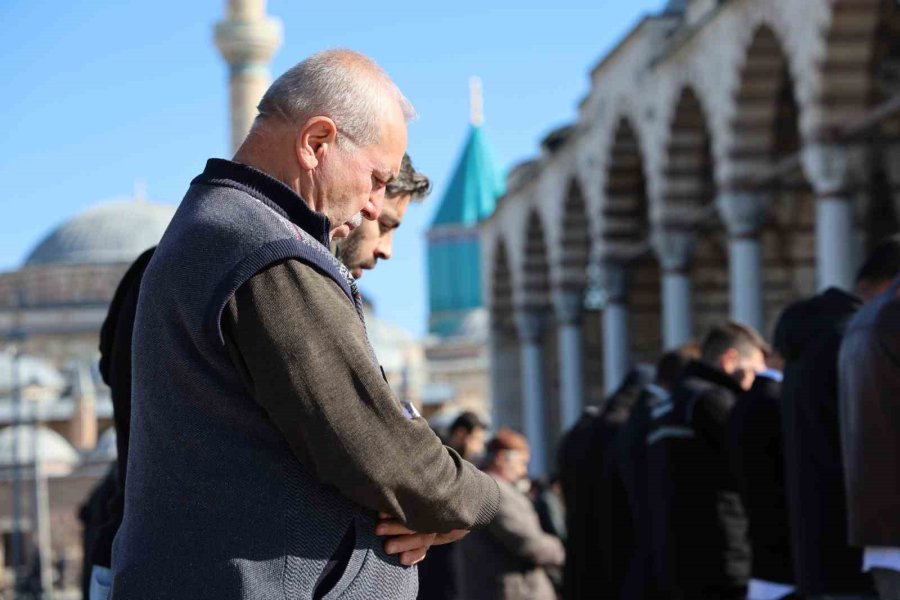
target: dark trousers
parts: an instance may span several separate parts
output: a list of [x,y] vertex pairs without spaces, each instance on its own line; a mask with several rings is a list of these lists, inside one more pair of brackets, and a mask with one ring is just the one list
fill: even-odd
[[880,568],[874,568],[871,572],[881,600],[900,600],[900,571]]

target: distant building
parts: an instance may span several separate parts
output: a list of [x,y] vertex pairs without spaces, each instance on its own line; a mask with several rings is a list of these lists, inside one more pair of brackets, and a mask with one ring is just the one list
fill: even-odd
[[590,88],[573,123],[548,134],[534,159],[512,169],[507,192],[482,228],[482,259],[492,326],[493,404],[502,424],[522,425],[531,443],[536,470],[546,470],[560,431],[572,424],[585,404],[599,404],[635,363],[654,361],[663,350],[702,336],[711,324],[729,317],[750,324],[769,337],[779,312],[791,301],[832,285],[849,289],[866,248],[898,230],[900,199],[900,103],[900,4],[881,0],[672,0],[660,12],[641,19],[588,73]]
[[429,337],[426,343],[428,383],[423,392],[422,400],[427,417],[442,411],[474,410],[486,417],[490,414],[488,372],[488,323],[483,301],[479,225],[494,212],[497,199],[504,193],[504,181],[496,167],[482,127],[482,105],[480,81],[472,79],[472,114],[469,134],[462,153],[427,234],[428,249],[429,305]]

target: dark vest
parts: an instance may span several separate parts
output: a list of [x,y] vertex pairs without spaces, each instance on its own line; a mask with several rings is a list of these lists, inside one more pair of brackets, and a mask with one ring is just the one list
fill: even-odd
[[352,279],[325,247],[329,223],[281,183],[256,170],[227,161],[210,160],[204,173],[194,180],[149,265],[141,287],[132,351],[133,397],[125,515],[113,547],[114,599],[225,600],[311,599],[324,568],[350,530],[356,543],[343,574],[325,598],[416,598],[417,573],[383,552],[383,540],[374,535],[375,515],[317,481],[301,465],[278,430],[245,388],[224,346],[219,322],[224,308],[237,289],[256,273],[285,258],[302,261],[338,283],[361,315],[360,299]]

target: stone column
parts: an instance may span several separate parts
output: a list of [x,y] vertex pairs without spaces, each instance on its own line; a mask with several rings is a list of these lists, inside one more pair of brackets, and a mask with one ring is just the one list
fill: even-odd
[[604,368],[604,389],[608,395],[618,388],[626,376],[630,367],[630,346],[629,313],[627,302],[628,281],[629,275],[627,266],[616,263],[605,263],[602,268],[603,286],[606,302],[603,314]]
[[663,338],[664,346],[667,350],[678,347],[692,339],[693,326],[692,315],[692,295],[689,269],[695,246],[695,237],[688,229],[664,226],[654,232],[653,242],[663,273],[662,278],[663,308]]
[[584,397],[583,374],[583,348],[581,322],[583,303],[583,293],[579,290],[555,290],[554,295],[555,314],[558,326],[560,372],[560,425],[562,433],[569,430],[580,417]]
[[236,151],[246,136],[257,114],[257,106],[270,83],[268,63],[282,43],[282,26],[280,21],[265,15],[265,0],[228,0],[228,19],[219,23],[215,27],[215,44],[229,65],[230,110],[231,118],[231,152]]
[[718,208],[729,234],[729,269],[731,317],[735,320],[753,327],[759,331],[764,331],[764,323],[762,257],[760,234],[768,214],[768,198],[761,193],[745,192],[728,192],[720,195],[717,199]]
[[547,473],[546,439],[543,414],[543,405],[545,393],[544,365],[541,336],[547,320],[545,313],[539,309],[523,309],[516,310],[515,318],[521,347],[521,359],[523,415],[523,432],[529,442],[531,453],[529,472],[533,475],[542,475]]
[[519,347],[515,330],[510,328],[506,322],[501,326],[494,321],[491,328],[490,349],[491,418],[493,427],[507,426],[517,430],[522,430],[522,402],[520,392]]
[[848,291],[853,288],[857,263],[854,198],[864,186],[866,153],[862,148],[833,144],[818,143],[805,145],[801,155],[803,167],[817,197],[816,212],[816,247],[818,288],[823,289],[834,286]]

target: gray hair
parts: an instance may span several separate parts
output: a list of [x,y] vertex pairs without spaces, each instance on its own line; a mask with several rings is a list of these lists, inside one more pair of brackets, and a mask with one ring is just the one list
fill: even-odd
[[412,201],[418,201],[422,200],[428,196],[431,190],[431,183],[428,177],[424,174],[415,170],[408,154],[404,154],[399,173],[386,187],[385,196],[389,198],[394,198],[402,196],[410,196]]
[[403,95],[384,70],[371,59],[360,53],[344,49],[333,49],[317,53],[297,64],[282,75],[269,87],[258,106],[259,114],[258,119],[280,118],[292,123],[300,124],[315,116],[325,116],[333,120],[338,130],[337,144],[341,145],[348,141],[357,146],[369,146],[379,142],[381,121],[389,102],[398,102],[406,122],[417,116],[412,105]]

